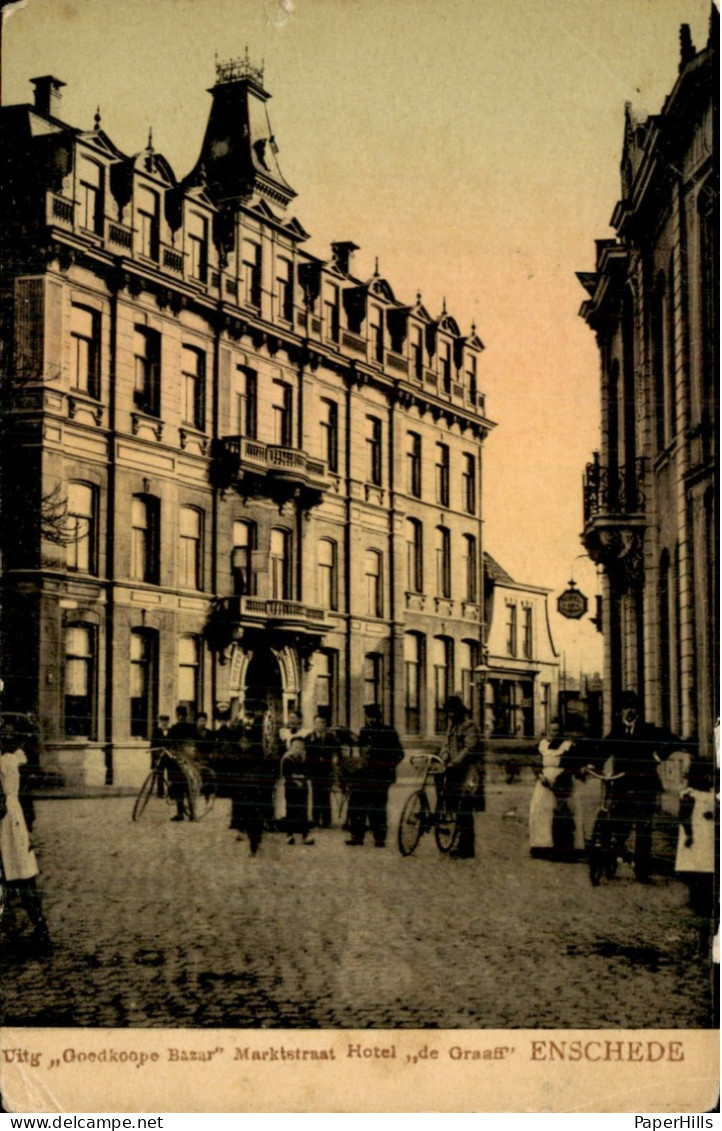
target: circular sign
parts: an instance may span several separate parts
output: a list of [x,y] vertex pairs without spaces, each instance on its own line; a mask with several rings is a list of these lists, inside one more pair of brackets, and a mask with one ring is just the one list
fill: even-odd
[[588,601],[586,597],[582,592],[575,588],[569,588],[560,595],[557,600],[558,613],[568,619],[579,619],[586,615],[588,608]]

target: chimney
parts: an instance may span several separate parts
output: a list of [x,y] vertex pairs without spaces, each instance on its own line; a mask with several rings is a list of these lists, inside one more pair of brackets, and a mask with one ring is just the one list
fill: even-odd
[[360,248],[352,242],[346,241],[344,242],[333,242],[331,246],[334,264],[341,273],[348,275],[350,271],[351,260],[354,252]]
[[33,78],[29,81],[35,86],[34,97],[34,107],[37,112],[46,116],[57,116],[62,97],[61,90],[66,84],[62,81],[50,75]]

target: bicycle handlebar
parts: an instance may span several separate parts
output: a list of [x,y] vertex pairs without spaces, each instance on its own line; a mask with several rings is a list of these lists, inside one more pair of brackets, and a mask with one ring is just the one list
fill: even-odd
[[590,766],[583,768],[589,775],[603,782],[610,782],[618,780],[626,776],[625,772],[620,772],[616,774],[609,774],[599,773]]
[[411,764],[416,767],[422,766],[426,764],[430,765],[433,762],[437,762],[441,767],[446,768],[446,763],[439,755],[432,753],[422,753],[424,754],[411,755],[410,760]]

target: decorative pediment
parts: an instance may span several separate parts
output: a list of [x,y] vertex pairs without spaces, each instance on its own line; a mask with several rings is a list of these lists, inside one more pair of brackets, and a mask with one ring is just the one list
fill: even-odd
[[254,204],[250,206],[249,211],[253,212],[262,218],[268,220],[277,224],[280,223],[280,218],[271,208],[265,199],[260,199]]
[[193,185],[189,185],[185,187],[185,194],[187,198],[195,203],[202,204],[215,212],[215,206],[204,185],[198,184]]
[[485,347],[483,343],[476,333],[476,329],[474,325],[472,325],[472,333],[464,340],[467,348],[477,351],[482,351]]
[[310,238],[309,234],[303,227],[297,218],[293,217],[292,219],[283,225],[284,229],[292,238],[298,242],[302,242]]
[[411,307],[411,314],[413,318],[427,325],[433,324],[433,319],[428,311],[421,301],[421,297],[418,293],[416,303],[412,309]]
[[439,329],[451,334],[455,337],[461,337],[461,332],[456,321],[452,316],[445,312],[444,311],[438,320],[438,325]]
[[368,292],[390,302],[396,302],[392,288],[386,279],[376,275],[367,283]]
[[159,180],[169,187],[176,187],[177,179],[169,163],[161,154],[156,152],[151,148],[146,148],[131,159],[135,171],[146,174]]
[[83,143],[83,147],[87,147],[94,150],[96,153],[115,160],[125,161],[127,158],[114,144],[105,132],[100,129],[90,131],[78,133],[77,140]]

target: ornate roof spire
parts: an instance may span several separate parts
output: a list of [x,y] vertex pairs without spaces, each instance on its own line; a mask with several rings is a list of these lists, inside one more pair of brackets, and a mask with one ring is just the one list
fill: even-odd
[[96,112],[94,116],[94,128],[96,132],[100,129],[101,121],[101,114],[99,104],[96,108]]
[[147,146],[146,147],[148,151],[153,151],[153,141],[152,126],[149,127]]

